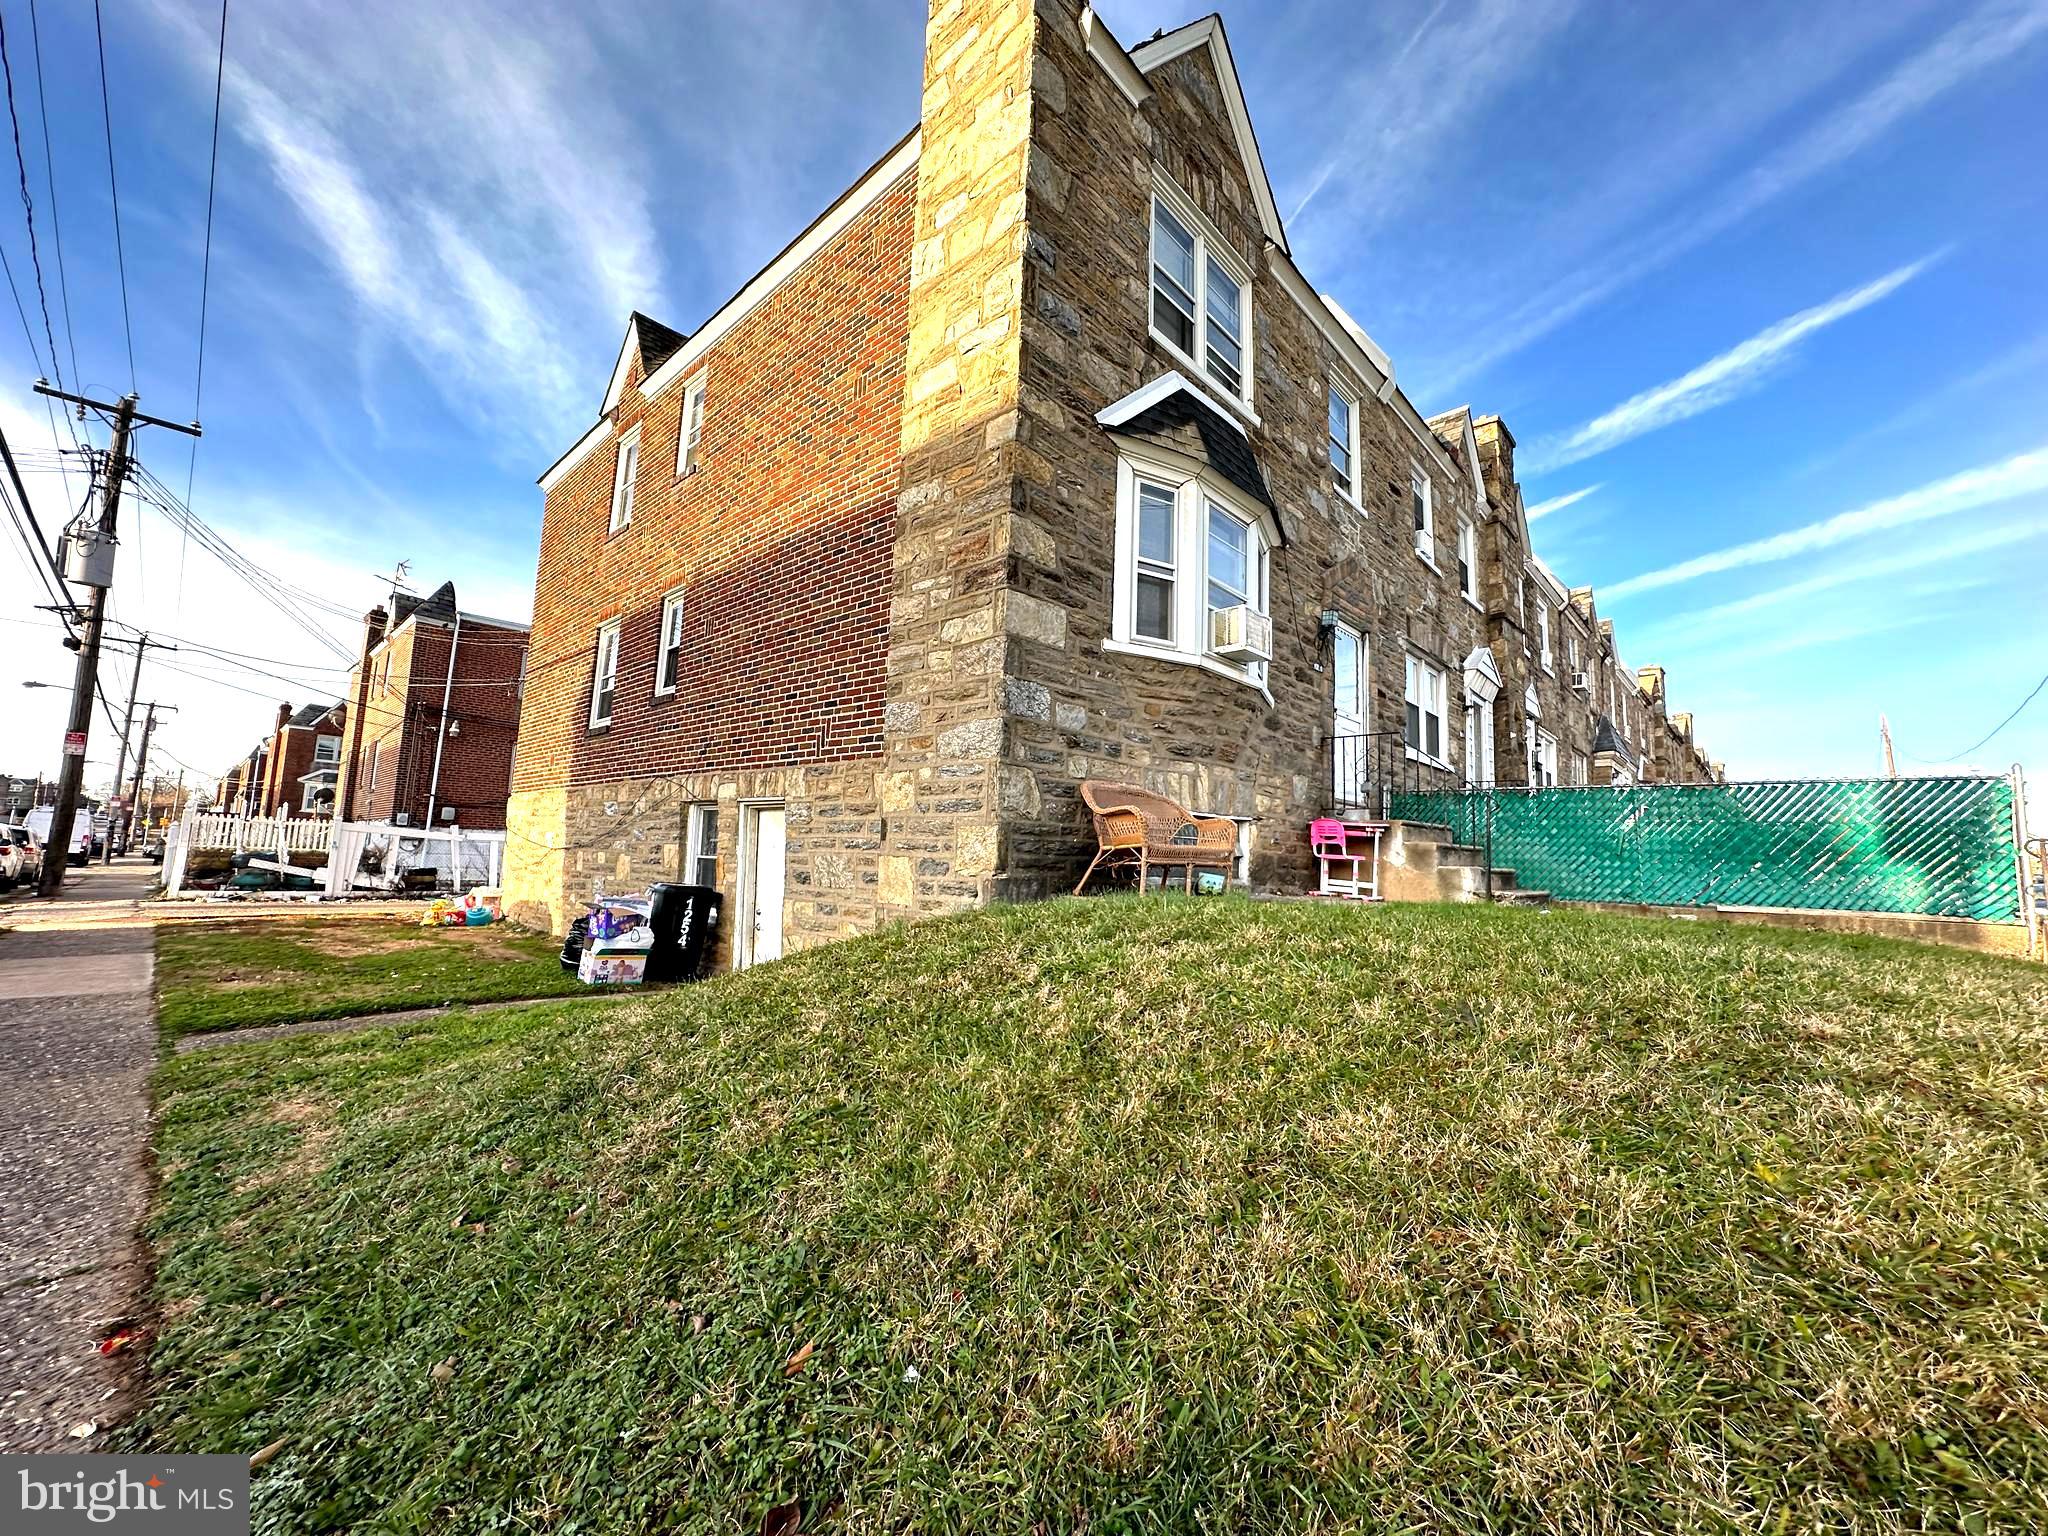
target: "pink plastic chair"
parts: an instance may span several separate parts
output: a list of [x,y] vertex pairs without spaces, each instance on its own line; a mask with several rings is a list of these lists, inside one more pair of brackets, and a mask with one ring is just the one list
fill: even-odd
[[1309,831],[1311,842],[1312,854],[1319,859],[1348,857],[1348,840],[1344,824],[1335,818],[1316,818],[1311,821]]

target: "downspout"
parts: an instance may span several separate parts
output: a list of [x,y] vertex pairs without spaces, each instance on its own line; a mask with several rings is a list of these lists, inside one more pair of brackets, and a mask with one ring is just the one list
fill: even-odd
[[434,828],[439,778],[449,710],[452,697],[452,685],[460,634],[461,615],[458,607],[456,611],[444,686],[444,690],[426,813],[426,824],[429,831]]

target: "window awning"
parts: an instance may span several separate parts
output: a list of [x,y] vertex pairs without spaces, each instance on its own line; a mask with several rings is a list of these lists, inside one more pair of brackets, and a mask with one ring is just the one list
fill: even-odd
[[1230,486],[1273,514],[1283,545],[1287,542],[1284,524],[1244,428],[1224,410],[1178,372],[1171,372],[1098,412],[1096,421],[1115,435],[1154,443],[1204,463]]

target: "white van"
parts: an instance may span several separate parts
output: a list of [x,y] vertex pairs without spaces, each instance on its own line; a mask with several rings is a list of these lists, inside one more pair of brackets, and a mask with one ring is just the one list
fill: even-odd
[[[80,808],[75,814],[71,838],[67,853],[69,861],[73,866],[83,866],[89,862],[94,834],[92,812]],[[51,825],[54,814],[54,807],[38,807],[29,811],[24,823],[35,832],[44,845],[46,857],[54,852],[54,841],[51,835]]]

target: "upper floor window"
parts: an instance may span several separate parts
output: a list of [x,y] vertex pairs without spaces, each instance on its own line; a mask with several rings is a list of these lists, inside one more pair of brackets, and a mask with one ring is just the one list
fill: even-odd
[[1539,649],[1539,654],[1542,667],[1546,673],[1554,673],[1550,612],[1548,605],[1539,598],[1537,610]]
[[655,693],[663,695],[676,691],[682,650],[683,593],[677,592],[664,597],[661,613],[660,638]]
[[1410,653],[1406,660],[1405,707],[1405,744],[1408,751],[1439,763],[1443,761],[1444,741],[1444,722],[1447,706],[1447,683],[1443,670]]
[[698,467],[705,398],[705,380],[701,376],[687,385],[681,410],[677,470],[678,475],[687,475]]
[[1477,584],[1476,533],[1470,521],[1460,519],[1457,546],[1459,590],[1468,600],[1477,603]]
[[1415,549],[1422,558],[1433,566],[1435,564],[1433,511],[1431,482],[1419,467],[1411,467],[1411,503]]
[[1357,468],[1358,428],[1358,407],[1356,401],[1333,380],[1329,386],[1328,407],[1329,455],[1333,478],[1340,493],[1356,506],[1361,500]]
[[1248,278],[1189,208],[1170,206],[1164,194],[1154,192],[1151,248],[1152,332],[1238,399],[1248,398],[1245,357]]
[[369,762],[368,781],[368,789],[374,791],[378,786],[381,755],[381,740],[372,743]]
[[606,726],[611,722],[616,689],[620,632],[620,622],[615,620],[600,627],[597,634],[590,714],[590,727],[594,729]]
[[1575,673],[1580,670],[1580,653],[1578,637],[1576,633],[1568,630],[1566,640],[1568,663],[1569,669]]
[[338,763],[340,755],[340,738],[333,736],[316,737],[313,760],[316,764],[329,765]]
[[609,531],[615,534],[629,525],[632,518],[639,446],[639,430],[637,426],[622,436],[618,447],[609,525]]
[[1254,509],[1242,507],[1204,478],[1188,478],[1184,471],[1120,461],[1110,648],[1155,653],[1201,664],[1262,686],[1271,645],[1269,536],[1264,518]]

